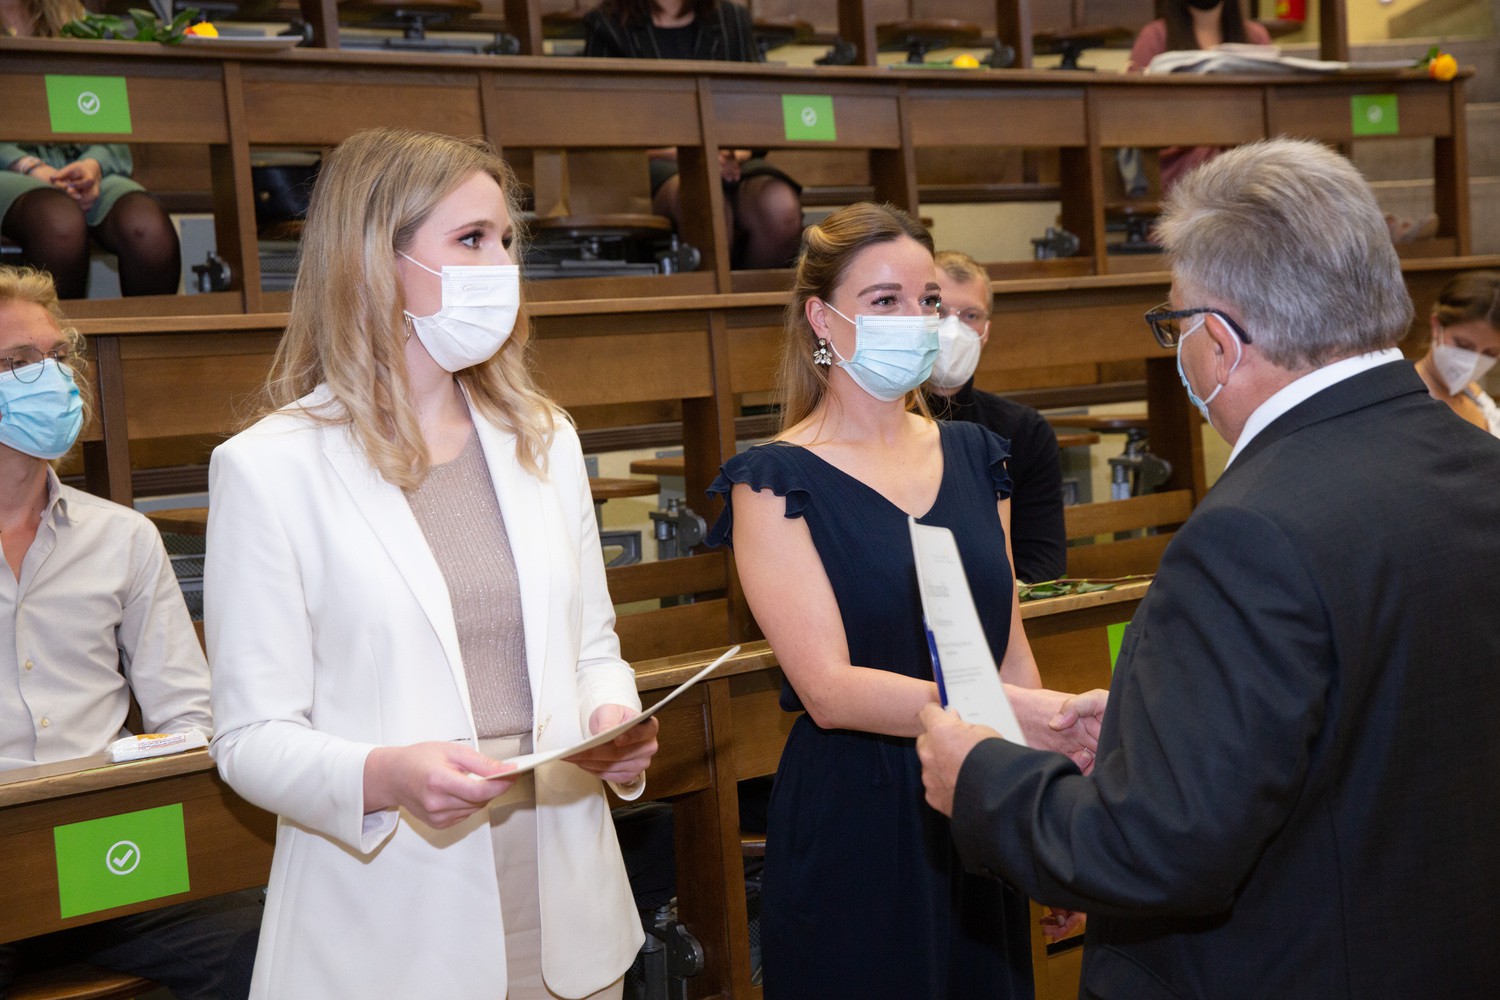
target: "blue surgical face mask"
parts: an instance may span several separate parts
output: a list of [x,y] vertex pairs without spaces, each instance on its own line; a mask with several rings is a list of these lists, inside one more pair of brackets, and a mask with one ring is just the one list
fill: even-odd
[[859,314],[852,320],[825,301],[830,310],[855,326],[856,344],[853,358],[845,359],[829,344],[840,365],[862,389],[878,400],[888,402],[902,398],[905,394],[917,388],[929,378],[939,350],[939,318],[935,315],[879,315]]
[[[1193,326],[1178,338],[1176,357],[1179,376],[1192,404],[1197,408],[1204,419],[1212,425],[1212,421],[1208,410],[1209,405],[1224,387],[1224,383],[1219,383],[1205,400],[1197,396],[1183,369],[1181,358],[1181,349],[1187,338],[1200,330],[1206,321],[1207,313],[1198,317]],[[1236,370],[1242,358],[1243,348],[1238,338],[1236,338],[1237,355],[1234,363],[1230,370],[1230,375]]]
[[81,398],[71,370],[49,358],[18,370],[26,376],[36,374],[37,378],[28,382],[17,376],[17,371],[0,372],[0,443],[28,455],[45,460],[56,459],[67,453],[76,440],[83,423]]

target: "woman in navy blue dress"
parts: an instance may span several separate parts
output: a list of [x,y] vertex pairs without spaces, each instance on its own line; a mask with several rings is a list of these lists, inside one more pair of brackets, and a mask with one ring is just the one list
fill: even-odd
[[936,357],[938,293],[931,236],[905,212],[859,203],[808,229],[789,308],[783,368],[783,428],[776,440],[731,459],[711,489],[729,501],[709,541],[733,544],[745,596],[787,675],[781,705],[806,714],[796,721],[781,760],[769,808],[761,918],[766,1000],[842,997],[951,1000],[1031,997],[1027,902],[1002,883],[965,873],[952,845],[947,820],[926,805],[914,742],[920,709],[938,699],[924,636],[907,517],[952,528],[994,657],[1031,744],[1076,750],[1076,732],[1053,733],[1047,724],[1067,696],[1044,690],[1022,629],[1009,556],[1007,442],[977,424],[937,424],[923,410],[918,392]]

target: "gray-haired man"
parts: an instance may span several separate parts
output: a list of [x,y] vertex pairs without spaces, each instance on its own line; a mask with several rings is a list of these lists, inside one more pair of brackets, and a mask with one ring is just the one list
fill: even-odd
[[1176,349],[1187,390],[1234,449],[1226,472],[1171,543],[1122,648],[1091,778],[1064,759],[1006,743],[930,707],[919,747],[930,802],[954,817],[953,831],[966,860],[1003,876],[1040,901],[1089,913],[1082,996],[1112,998],[1390,998],[1492,996],[1500,977],[1500,952],[1491,940],[1500,869],[1485,835],[1500,826],[1500,634],[1495,615],[1500,599],[1500,442],[1435,402],[1395,347],[1413,314],[1384,220],[1368,186],[1346,160],[1317,144],[1277,140],[1232,150],[1178,182],[1158,233],[1173,261],[1172,302],[1147,315],[1160,343]]

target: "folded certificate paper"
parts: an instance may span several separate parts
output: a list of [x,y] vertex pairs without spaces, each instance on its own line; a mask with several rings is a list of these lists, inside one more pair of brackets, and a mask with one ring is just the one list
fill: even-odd
[[977,612],[952,532],[945,527],[921,525],[908,517],[929,647],[942,705],[954,708],[964,721],[990,727],[1012,742],[1027,745],[1020,726],[1006,695]]
[[603,731],[569,747],[531,753],[508,759],[502,762],[515,765],[514,769],[486,777],[475,774],[471,776],[480,780],[507,780],[523,774],[543,764],[562,759],[607,743],[654,715],[738,653],[741,647],[736,644],[680,685],[651,707],[615,726]]

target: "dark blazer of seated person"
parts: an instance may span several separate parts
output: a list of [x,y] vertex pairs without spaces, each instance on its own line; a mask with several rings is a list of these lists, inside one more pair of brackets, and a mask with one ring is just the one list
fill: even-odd
[[[750,11],[731,0],[606,0],[585,15],[586,38],[584,55],[598,57],[760,62],[764,59],[754,39]],[[724,184],[726,224],[730,232],[732,265],[746,268],[790,267],[799,252],[802,229],[801,186],[791,177],[750,150],[719,150],[721,178]],[[675,149],[651,149],[652,211],[667,217],[680,232],[679,186]]]
[[753,36],[751,15],[747,8],[727,0],[684,0],[674,15],[647,0],[607,0],[584,16],[586,30],[585,55],[602,57],[686,59],[744,62],[759,62],[763,59]]
[[989,338],[991,294],[988,275],[972,257],[955,251],[941,251],[935,258],[942,297],[939,357],[923,393],[935,419],[977,422],[1010,442],[1009,474],[1012,480],[1011,542],[1017,580],[1033,583],[1056,579],[1066,574],[1066,535],[1059,445],[1052,427],[1036,409],[975,388],[974,375],[980,355]]
[[[84,421],[90,381],[80,358],[83,338],[63,321],[52,280],[41,272],[0,267],[0,525],[5,567],[0,572],[0,619],[6,623],[8,641],[0,642],[0,771],[100,754],[121,735],[133,695],[147,731],[212,733],[208,671],[166,550],[154,526],[138,512],[61,484],[49,463],[70,451]],[[186,1000],[233,1000],[247,996],[261,918],[260,889],[172,905],[0,946],[0,997],[16,973],[79,961],[155,980]]]

